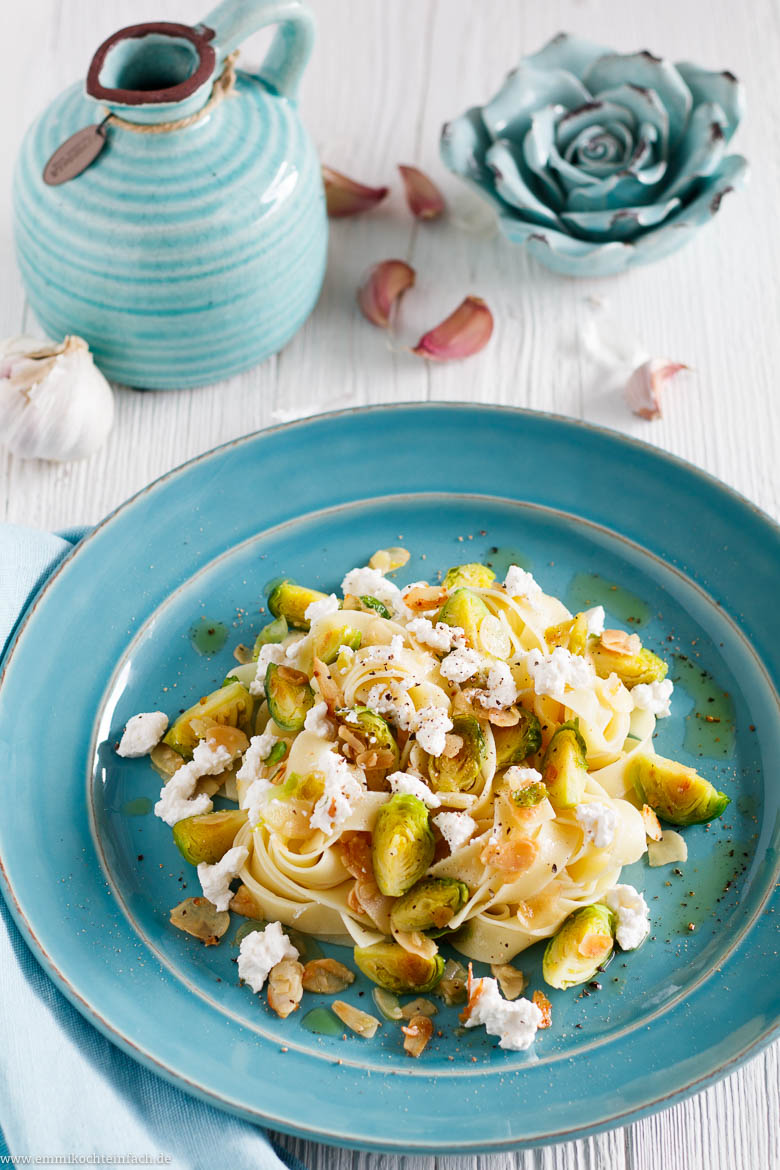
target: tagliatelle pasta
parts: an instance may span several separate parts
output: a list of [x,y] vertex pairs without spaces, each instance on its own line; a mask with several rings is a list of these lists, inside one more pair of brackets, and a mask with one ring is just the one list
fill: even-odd
[[[501,966],[540,940],[552,939],[545,956],[545,979],[560,989],[584,981],[611,953],[616,937],[623,949],[640,944],[648,930],[646,903],[633,887],[620,885],[621,870],[647,852],[646,827],[659,836],[658,815],[680,826],[719,816],[728,800],[694,771],[656,756],[651,745],[656,717],[668,713],[672,690],[663,661],[642,646],[636,634],[605,630],[602,607],[574,615],[516,565],[499,584],[488,566],[473,564],[450,569],[441,586],[418,582],[402,590],[374,565],[345,574],[342,598],[279,581],[268,598],[274,619],[257,638],[253,659],[234,668],[221,689],[178,718],[151,759],[167,779],[156,811],[173,826],[175,841],[224,908],[233,877],[242,883],[231,908],[329,942],[354,946],[358,965],[385,989],[403,991],[435,986],[445,967],[438,950],[446,942],[467,958]],[[472,985],[466,1017],[496,1028],[502,1001],[490,979]],[[520,1000],[504,1046],[523,1046],[545,1014]],[[256,939],[242,960],[253,985],[263,986],[268,959]],[[211,796],[218,788],[237,799],[237,813],[213,813]],[[299,976],[286,968],[276,983],[298,988]]]

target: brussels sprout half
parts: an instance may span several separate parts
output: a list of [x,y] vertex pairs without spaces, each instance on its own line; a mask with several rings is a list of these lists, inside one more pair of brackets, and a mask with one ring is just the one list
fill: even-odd
[[435,790],[449,792],[469,792],[475,785],[487,756],[487,748],[484,734],[477,719],[469,714],[454,717],[451,735],[459,736],[463,743],[454,757],[428,757],[428,773]]
[[308,630],[311,625],[305,617],[306,610],[310,604],[316,601],[325,599],[326,595],[322,592],[298,585],[290,580],[281,580],[271,591],[268,597],[268,609],[277,618],[284,617],[290,626],[300,629]]
[[659,756],[639,755],[632,758],[626,777],[634,787],[640,800],[650,806],[658,816],[672,824],[684,826],[708,822],[722,815],[730,800],[726,794],[717,790],[709,781],[702,777],[693,769],[671,760]]
[[540,724],[536,714],[520,709],[518,723],[510,727],[491,727],[496,749],[496,765],[498,769],[521,763],[539,750],[542,740]]
[[313,657],[328,665],[335,662],[342,647],[346,646],[353,650],[359,649],[362,642],[362,632],[347,625],[339,627],[319,630],[312,638],[312,649]]
[[379,713],[367,707],[337,709],[336,715],[348,726],[353,729],[364,738],[369,750],[392,752],[393,760],[391,764],[387,766],[389,770],[394,770],[398,767],[400,756],[398,745],[389,724]]
[[468,563],[450,568],[447,572],[442,583],[445,588],[452,589],[462,586],[475,588],[488,587],[495,579],[495,573],[486,565],[479,563]]
[[406,893],[425,872],[433,860],[435,844],[427,807],[419,798],[408,794],[396,794],[380,808],[374,825],[372,837],[372,859],[375,878],[380,891],[387,896],[398,897]]
[[612,911],[602,904],[595,904],[578,909],[569,915],[545,949],[543,960],[543,976],[548,985],[563,990],[586,982],[592,979],[599,968],[605,965],[612,955],[614,947],[615,916]]
[[462,629],[470,646],[474,648],[479,647],[479,628],[484,618],[489,615],[489,610],[482,598],[467,588],[458,588],[450,596],[439,611],[435,622],[442,622],[450,626]]
[[550,647],[562,647],[574,654],[583,655],[588,645],[588,623],[584,613],[578,613],[575,617],[567,621],[548,628],[545,632],[545,640]]
[[266,624],[258,634],[253,647],[253,661],[257,661],[262,647],[267,644],[277,644],[282,642],[287,635],[289,630],[288,624],[285,617],[281,616]]
[[430,992],[441,980],[444,969],[444,960],[438,953],[432,959],[426,959],[407,951],[395,942],[380,942],[366,947],[355,947],[354,960],[359,969],[370,979],[379,986],[398,995]]
[[613,673],[617,675],[628,689],[640,684],[647,684],[665,679],[669,665],[659,657],[644,647],[636,654],[626,654],[606,649],[599,641],[590,645],[590,655],[597,675],[602,678],[607,678]]
[[264,686],[270,714],[275,723],[284,730],[297,731],[303,728],[307,712],[314,705],[315,697],[307,676],[302,672],[287,666],[270,663],[267,669]]
[[246,730],[250,728],[254,705],[254,700],[245,686],[239,682],[231,682],[203,698],[177,718],[162,741],[186,759],[190,759],[199,738],[191,726],[192,719],[209,719],[221,725],[228,725]]
[[440,932],[466,903],[469,896],[468,887],[462,881],[446,877],[428,877],[420,880],[404,895],[393,904],[390,917],[393,929],[401,932],[432,931]]
[[201,863],[216,864],[232,846],[237,833],[247,820],[247,810],[233,809],[207,813],[185,818],[174,825],[172,830],[174,842],[185,859],[193,865],[197,865]]
[[550,741],[542,761],[542,776],[547,789],[547,794],[553,806],[560,809],[573,807],[583,799],[587,774],[586,746],[575,722],[566,722],[558,728]]

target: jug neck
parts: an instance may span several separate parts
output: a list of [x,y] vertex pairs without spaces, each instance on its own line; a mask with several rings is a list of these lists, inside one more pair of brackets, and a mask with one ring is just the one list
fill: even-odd
[[216,51],[210,42],[214,35],[211,29],[201,26],[197,29],[184,25],[166,22],[150,22],[121,29],[103,42],[93,57],[87,76],[86,94],[124,119],[139,124],[162,123],[190,116],[203,107],[210,97],[217,63]]

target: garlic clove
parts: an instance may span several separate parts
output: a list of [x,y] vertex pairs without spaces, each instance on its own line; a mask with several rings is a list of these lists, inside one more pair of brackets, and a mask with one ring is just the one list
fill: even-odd
[[68,336],[60,345],[27,337],[11,338],[0,342],[0,442],[10,451],[22,459],[33,458],[64,461],[86,458],[101,446],[110,431],[114,416],[114,401],[111,387],[95,365],[86,342],[75,336]]
[[354,215],[371,209],[379,204],[388,194],[389,188],[385,186],[374,188],[358,183],[341,173],[323,164],[321,169],[325,192],[327,213],[330,218],[339,218]]
[[634,414],[647,420],[651,420],[661,417],[661,393],[666,383],[682,371],[690,368],[686,365],[663,358],[650,358],[634,369],[625,384],[624,393],[626,401]]
[[417,168],[403,165],[398,166],[404,183],[406,199],[411,212],[416,218],[424,220],[432,220],[441,216],[446,206],[444,199],[438,188],[429,177]]
[[404,261],[390,258],[373,266],[366,275],[358,291],[358,304],[365,317],[378,327],[385,328],[389,326],[391,313],[398,299],[406,290],[415,284],[415,270]]
[[461,359],[477,353],[488,343],[493,331],[493,315],[483,299],[475,296],[467,296],[453,313],[433,329],[422,336],[412,352],[431,360],[442,360]]

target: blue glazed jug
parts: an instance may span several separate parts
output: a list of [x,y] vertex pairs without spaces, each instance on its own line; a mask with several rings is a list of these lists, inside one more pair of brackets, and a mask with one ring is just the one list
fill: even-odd
[[[225,0],[198,26],[151,22],[118,31],[97,50],[84,84],[70,87],[33,123],[24,140],[13,183],[16,249],[30,304],[42,326],[53,339],[76,333],[88,342],[99,366],[110,379],[143,389],[187,388],[230,376],[277,352],[306,320],[318,297],[326,263],[327,223],[319,161],[296,111],[295,93],[313,43],[313,20],[299,0]],[[259,74],[234,71],[232,58],[240,42],[261,26],[280,24]],[[87,168],[62,182],[62,170],[79,169],[79,158]],[[57,160],[44,182],[44,169],[61,146]],[[98,156],[84,164],[84,144]]]

